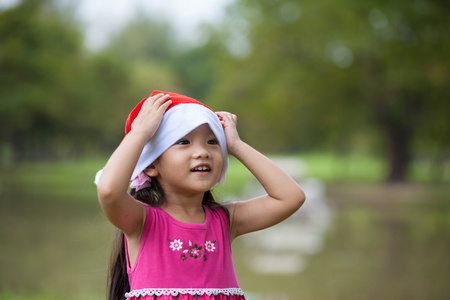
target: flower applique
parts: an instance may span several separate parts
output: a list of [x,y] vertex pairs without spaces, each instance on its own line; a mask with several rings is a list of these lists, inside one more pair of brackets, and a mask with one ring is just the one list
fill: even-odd
[[215,248],[216,250],[215,245],[216,241],[210,242],[212,241],[207,241],[205,244],[205,249],[209,252],[214,252]]
[[169,243],[169,247],[173,252],[182,250],[182,254],[180,255],[180,259],[185,262],[188,258],[192,258],[196,260],[201,257],[203,261],[207,260],[206,254],[209,253],[215,252],[216,248],[216,241],[205,241],[204,246],[200,244],[194,243],[189,239],[189,247],[183,250],[183,242],[179,239],[173,239],[175,240],[168,239]]
[[189,249],[184,250],[183,253],[185,253],[189,254],[189,256],[195,259],[196,259],[202,256],[203,251],[201,250],[202,248],[202,246],[199,246],[195,243],[193,246],[192,243],[189,239]]
[[170,243],[170,246],[169,246],[172,250],[173,251],[178,251],[182,249],[183,241],[182,243],[180,239],[176,240],[178,239],[176,239],[172,241],[173,240],[168,239]]

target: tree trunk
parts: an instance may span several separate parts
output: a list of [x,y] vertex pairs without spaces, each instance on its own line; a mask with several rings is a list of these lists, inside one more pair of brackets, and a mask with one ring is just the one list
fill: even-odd
[[385,124],[385,132],[387,139],[388,144],[387,151],[387,157],[389,164],[389,172],[386,181],[394,183],[395,182],[402,182],[406,181],[407,168],[409,164],[410,160],[409,148],[410,132],[407,128],[403,128],[400,126],[393,126],[393,124]]
[[413,130],[412,123],[414,119],[416,109],[411,97],[405,97],[398,96],[402,93],[396,93],[390,92],[381,96],[373,102],[373,106],[376,120],[381,129],[385,139],[386,147],[386,156],[389,166],[389,172],[386,179],[387,182],[402,182],[406,181],[407,169],[411,160],[410,151],[410,146]]

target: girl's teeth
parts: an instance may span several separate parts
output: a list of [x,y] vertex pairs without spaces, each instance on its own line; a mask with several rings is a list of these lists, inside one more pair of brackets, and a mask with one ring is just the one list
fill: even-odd
[[194,168],[193,171],[207,171],[210,169],[206,167],[197,167],[199,168]]

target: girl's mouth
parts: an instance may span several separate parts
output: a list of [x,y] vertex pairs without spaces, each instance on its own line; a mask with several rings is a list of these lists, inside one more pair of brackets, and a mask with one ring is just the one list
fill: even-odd
[[193,168],[192,167],[191,172],[209,172],[210,170],[210,168],[206,166],[199,166],[197,167]]

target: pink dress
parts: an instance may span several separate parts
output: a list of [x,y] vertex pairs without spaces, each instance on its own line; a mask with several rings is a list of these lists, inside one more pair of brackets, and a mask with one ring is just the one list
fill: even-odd
[[[147,206],[147,213],[141,241],[136,260],[133,267],[127,266],[130,285],[130,292],[126,293],[126,298],[132,300],[190,300],[194,299],[203,300],[240,300],[245,299],[244,295],[237,282],[234,270],[231,252],[231,245],[228,220],[224,211],[217,207],[212,208],[204,206],[206,218],[203,224],[189,224],[180,222],[174,219],[162,209]],[[125,242],[126,253],[128,262],[128,250]]]

